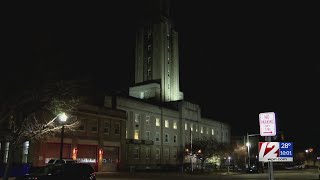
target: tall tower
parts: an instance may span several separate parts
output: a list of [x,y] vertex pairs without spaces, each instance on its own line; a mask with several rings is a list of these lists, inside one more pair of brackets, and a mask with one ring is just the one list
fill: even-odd
[[179,89],[179,65],[178,42],[178,34],[174,29],[173,24],[170,18],[170,1],[166,0],[158,0],[148,6],[149,10],[148,18],[145,18],[141,26],[137,31],[136,36],[135,59],[135,86],[130,87],[129,94],[131,96],[143,99],[151,99],[151,98],[165,102],[171,101],[175,101],[183,99],[183,94]]

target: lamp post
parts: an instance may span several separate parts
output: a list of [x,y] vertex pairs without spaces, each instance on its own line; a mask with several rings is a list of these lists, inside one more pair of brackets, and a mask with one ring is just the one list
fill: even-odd
[[228,175],[230,171],[230,166],[231,162],[229,161],[231,161],[231,157],[229,155],[228,160],[228,173],[227,171]]
[[250,136],[258,136],[261,134],[248,134],[247,132],[247,140],[246,145],[248,148],[248,168],[250,168],[250,147],[251,145],[249,139]]
[[248,142],[246,144],[248,152],[248,168],[250,168],[250,143],[248,138]]
[[65,113],[61,113],[59,116],[59,118],[62,124],[61,133],[60,149],[60,161],[62,161],[63,153],[63,140],[64,136],[63,138],[64,134],[64,122],[66,122],[67,118],[68,118]]
[[193,149],[192,142],[192,137],[193,139],[192,134],[192,129],[190,126],[190,158],[191,168],[191,172],[193,172],[193,150],[192,147]]

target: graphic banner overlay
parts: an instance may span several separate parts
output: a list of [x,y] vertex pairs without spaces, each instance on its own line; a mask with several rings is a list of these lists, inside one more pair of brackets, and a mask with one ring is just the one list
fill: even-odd
[[259,142],[259,161],[262,162],[266,162],[270,161],[275,162],[293,162],[293,143],[291,142]]

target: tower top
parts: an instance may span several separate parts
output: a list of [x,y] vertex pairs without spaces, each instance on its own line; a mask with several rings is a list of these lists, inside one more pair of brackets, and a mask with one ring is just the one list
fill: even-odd
[[145,0],[143,4],[145,12],[150,16],[164,16],[168,18],[170,17],[171,7],[171,0]]

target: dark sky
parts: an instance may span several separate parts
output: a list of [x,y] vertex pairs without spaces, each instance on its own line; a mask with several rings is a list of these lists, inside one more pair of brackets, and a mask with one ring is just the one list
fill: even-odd
[[[216,120],[230,123],[233,135],[243,135],[247,133],[259,133],[259,112],[276,112],[278,130],[284,132],[289,141],[293,141],[302,147],[306,146],[319,145],[317,125],[320,99],[318,86],[320,77],[318,12],[313,5],[293,4],[253,4],[229,2],[222,4],[206,1],[175,1],[173,5],[173,20],[179,33],[180,47],[180,84],[186,98],[201,105],[203,114]],[[60,72],[54,76],[80,78],[88,76],[94,80],[98,87],[103,88],[126,89],[133,84],[134,76],[134,44],[135,26],[139,18],[144,15],[144,10],[134,3],[143,1],[111,1],[105,4],[73,4],[37,5],[30,9],[16,9],[7,14],[4,27],[7,31],[4,37],[4,60],[8,60],[8,65],[1,67],[1,75],[4,79],[6,87],[18,87],[26,85],[31,81],[43,79],[51,72]]]

